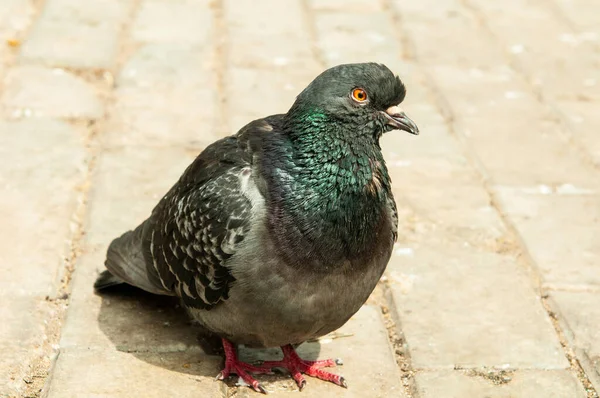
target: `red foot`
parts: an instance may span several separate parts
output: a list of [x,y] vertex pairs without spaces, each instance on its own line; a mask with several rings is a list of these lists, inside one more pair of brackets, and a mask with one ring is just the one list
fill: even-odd
[[344,378],[338,375],[322,370],[323,367],[332,367],[342,364],[340,360],[335,360],[331,359],[312,361],[304,360],[299,357],[292,345],[281,346],[285,358],[280,361],[264,361],[260,368],[283,368],[288,370],[301,391],[306,385],[306,381],[302,373],[318,378],[322,380],[329,381],[341,386],[347,388],[347,384]]
[[254,366],[238,360],[235,349],[232,343],[223,338],[222,342],[225,354],[225,368],[218,374],[217,379],[222,380],[226,379],[232,373],[237,374],[242,380],[256,391],[266,394],[267,392],[262,385],[251,376],[247,372],[258,373],[272,373],[270,368]]
[[333,367],[337,365],[342,365],[341,360],[335,360],[331,359],[312,361],[301,359],[291,345],[281,346],[285,358],[279,361],[265,361],[259,366],[255,366],[239,361],[233,344],[225,339],[221,339],[225,353],[225,368],[218,374],[217,379],[222,380],[228,377],[232,373],[237,374],[242,380],[256,391],[266,394],[268,392],[247,372],[254,373],[272,373],[272,368],[282,368],[287,369],[301,390],[306,386],[306,381],[302,373],[327,381],[332,382],[336,384],[347,388],[347,384],[344,378],[338,375],[322,370],[323,367]]

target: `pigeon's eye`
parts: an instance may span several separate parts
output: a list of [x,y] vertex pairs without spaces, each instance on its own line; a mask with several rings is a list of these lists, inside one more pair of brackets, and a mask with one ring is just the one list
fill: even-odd
[[367,100],[367,95],[366,91],[360,88],[357,88],[352,91],[352,97],[355,101],[359,102],[363,102]]

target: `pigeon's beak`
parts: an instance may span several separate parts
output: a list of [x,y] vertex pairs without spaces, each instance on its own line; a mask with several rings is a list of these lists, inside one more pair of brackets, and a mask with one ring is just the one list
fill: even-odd
[[409,118],[399,106],[392,106],[387,109],[384,114],[387,118],[387,125],[388,125],[395,129],[403,130],[412,134],[417,135],[419,134],[419,130],[415,123]]

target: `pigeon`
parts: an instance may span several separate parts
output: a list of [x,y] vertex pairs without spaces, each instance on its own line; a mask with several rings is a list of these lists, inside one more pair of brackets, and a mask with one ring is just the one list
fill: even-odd
[[[418,128],[399,106],[407,94],[403,82],[384,65],[375,63],[340,64],[322,72],[299,94],[288,112],[252,121],[234,135],[218,140],[204,149],[156,206],[147,220],[114,240],[108,247],[104,271],[98,277],[94,285],[97,290],[125,283],[154,294],[178,296],[192,318],[222,341],[226,363],[218,378],[223,380],[233,374],[258,392],[266,393],[265,389],[251,374],[270,373],[273,368],[287,369],[302,391],[306,384],[304,374],[347,387],[344,377],[322,369],[340,364],[332,359],[310,361],[300,358],[295,349],[301,343],[328,334],[345,324],[364,304],[380,279],[388,263],[397,234],[398,218],[389,176],[379,142],[382,134],[395,129],[418,135]],[[251,347],[282,347],[283,360],[251,364],[239,360],[235,349],[241,344]]]

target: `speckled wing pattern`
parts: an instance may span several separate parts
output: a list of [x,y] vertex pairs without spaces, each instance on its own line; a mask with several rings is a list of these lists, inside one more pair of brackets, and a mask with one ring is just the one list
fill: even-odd
[[387,198],[387,206],[389,206],[392,223],[392,230],[394,242],[397,240],[398,230],[398,217],[396,204],[392,193],[390,189]]
[[154,267],[163,287],[170,291],[176,291],[186,306],[207,310],[228,298],[229,288],[234,279],[225,265],[249,230],[251,218],[251,203],[241,190],[240,173],[250,173],[250,156],[239,144],[236,136],[220,140],[208,147],[188,168],[180,179],[155,208],[150,219],[151,225],[145,239],[150,248],[146,251],[148,267]]

